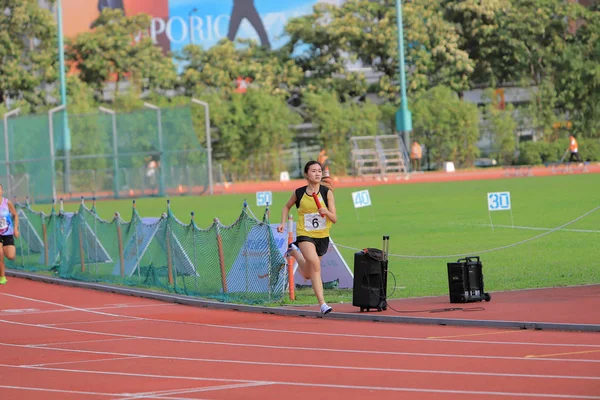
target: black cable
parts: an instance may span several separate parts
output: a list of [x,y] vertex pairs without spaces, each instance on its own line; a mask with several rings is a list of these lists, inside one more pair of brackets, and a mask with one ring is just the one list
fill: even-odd
[[[483,311],[486,309],[480,306],[467,308],[461,307],[452,307],[435,309],[415,310],[398,310],[392,307],[387,300],[387,295],[381,295],[382,289],[377,293],[374,291],[369,279],[368,275],[365,270],[364,275],[371,291],[374,295],[378,296],[380,301],[383,300],[388,308],[398,313],[436,313],[456,311],[470,312],[479,311]],[[386,269],[382,269],[382,272],[386,272],[386,275],[391,274],[394,280],[394,289],[390,296],[395,293],[397,283],[395,275],[390,271]],[[385,279],[385,283],[387,284],[387,279]]]

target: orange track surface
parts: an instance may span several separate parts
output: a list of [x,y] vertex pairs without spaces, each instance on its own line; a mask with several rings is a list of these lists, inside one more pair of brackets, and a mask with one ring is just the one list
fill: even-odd
[[[519,178],[525,178],[531,176],[549,176],[594,173],[600,173],[600,164],[587,164],[583,166],[570,166],[562,165],[558,166],[538,167],[493,168],[487,169],[461,170],[452,173],[438,172],[415,173],[408,175],[391,175],[387,178],[375,177],[334,177],[334,188],[351,187],[365,187],[390,184],[406,184],[428,182],[433,182]],[[249,182],[238,182],[231,184],[218,184],[214,186],[214,194],[253,193],[259,191],[292,191],[296,188],[305,184],[305,180],[292,180],[287,182],[271,181]],[[61,196],[66,201],[78,201],[82,196],[86,198],[96,197],[101,198],[113,197],[113,192],[79,192]],[[195,195],[206,195],[208,191],[200,187],[181,187],[181,190],[173,190],[167,191],[166,196]],[[121,197],[140,197],[158,194],[157,190],[141,192],[137,190],[129,193],[121,193]]]
[[52,285],[11,277],[7,285],[0,288],[0,398],[5,399],[300,399],[314,398],[335,400],[358,397],[362,399],[450,399],[481,398],[489,399],[600,399],[600,334],[590,333],[410,325],[289,317],[197,308],[95,291]]

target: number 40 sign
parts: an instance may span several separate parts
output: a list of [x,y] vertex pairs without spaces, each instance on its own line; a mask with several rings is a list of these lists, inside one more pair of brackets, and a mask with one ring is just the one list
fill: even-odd
[[364,207],[371,206],[371,200],[370,195],[368,190],[361,190],[363,191],[353,192],[352,195],[354,206],[356,208],[360,208]]

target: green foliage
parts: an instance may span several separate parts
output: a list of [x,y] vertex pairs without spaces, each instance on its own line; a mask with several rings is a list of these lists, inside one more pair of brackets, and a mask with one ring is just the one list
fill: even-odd
[[476,105],[463,101],[452,91],[446,87],[434,87],[416,99],[413,108],[413,123],[414,133],[413,138],[426,146],[427,150],[426,156],[428,160],[436,163],[439,168],[444,161],[453,161],[462,166],[472,166],[479,153],[476,143],[479,138],[479,115]]
[[[358,61],[383,74],[379,83],[379,95],[398,103],[398,36],[395,0],[376,1],[358,0],[345,2],[339,7],[328,5],[317,5],[312,14],[291,20],[285,29],[291,37],[290,53],[300,46],[309,46],[299,57],[299,64],[311,75],[306,87],[310,89],[336,90],[342,95],[360,95],[366,88],[361,76],[344,70],[345,60]],[[458,47],[459,35],[455,26],[444,19],[440,8],[434,3],[412,2],[404,4],[404,15],[406,63],[409,68],[408,90],[412,93],[418,93],[437,85],[447,85],[458,92],[468,89],[468,78],[474,68],[466,53]],[[336,81],[335,76],[342,77],[356,85],[341,85]]]
[[574,35],[570,37],[564,50],[555,55],[555,82],[560,102],[560,108],[567,112],[573,124],[573,129],[579,136],[600,138],[600,10],[594,11],[577,8],[574,14],[579,20],[580,26]]
[[535,165],[547,163],[555,163],[560,161],[568,147],[568,141],[558,141],[550,143],[540,141],[536,142],[529,141],[520,144],[519,149],[520,155],[519,153],[518,163],[524,165]]
[[505,50],[498,46],[503,38],[499,34],[499,21],[505,11],[510,5],[510,0],[490,0],[482,2],[477,0],[443,0],[440,5],[444,10],[444,18],[458,26],[460,48],[464,50],[473,64],[474,71],[470,79],[477,83],[481,82],[493,85],[505,81],[510,77],[509,66],[503,63],[500,52]]
[[492,134],[494,151],[497,157],[503,165],[510,165],[513,163],[516,149],[516,135],[517,121],[513,118],[514,108],[512,104],[508,104],[505,109],[500,109],[496,100],[493,96],[493,89],[489,89],[486,93],[484,97],[491,100],[485,107],[484,118],[487,123],[488,129]]
[[578,139],[579,151],[581,156],[583,160],[588,161],[600,161],[600,139],[594,138],[586,138],[584,139]]
[[[257,175],[272,176],[278,168],[274,150],[288,146],[293,135],[289,127],[300,120],[287,109],[287,102],[301,105],[308,113],[304,120],[320,126],[319,141],[329,150],[336,174],[348,171],[349,136],[395,132],[394,115],[399,104],[399,63],[396,0],[356,0],[344,2],[340,7],[318,3],[311,14],[289,20],[285,30],[291,41],[280,50],[269,50],[250,40],[222,41],[208,50],[191,44],[176,55],[181,68],[179,77],[169,54],[164,55],[149,37],[150,17],[146,15],[125,16],[120,10],[105,9],[93,25],[93,29],[67,41],[67,56],[76,74],[68,78],[69,114],[94,114],[103,102],[107,81],[115,81],[116,89],[108,108],[127,113],[142,109],[144,100],[165,108],[189,104],[190,96],[210,100],[215,154],[239,178],[249,173],[254,162]],[[600,138],[600,9],[559,0],[442,0],[434,2],[403,2],[404,43],[409,106],[415,118],[415,135],[431,150],[425,155],[435,162],[452,161],[462,166],[470,166],[477,155],[475,144],[478,131],[474,108],[458,99],[464,91],[476,86],[501,87],[508,85],[530,88],[532,102],[519,109],[519,115],[536,129],[536,138],[550,144],[563,139],[565,133],[553,128],[553,124],[570,122],[578,138]],[[35,0],[0,0],[0,73],[0,104],[10,96],[10,108],[21,107],[21,114],[48,110],[47,99],[57,98],[56,77],[56,26],[51,13],[40,8]],[[504,165],[513,163],[515,122],[509,105],[504,112],[488,106],[484,114],[494,139],[494,152]],[[555,152],[544,152],[542,147],[523,146],[519,162],[544,162],[555,158]],[[192,119],[199,142],[206,147],[203,107],[192,107]],[[380,72],[379,82],[368,85],[362,72],[347,69],[348,62]],[[251,89],[245,97],[235,93],[237,77],[248,78]],[[77,143],[80,150],[101,149],[100,144],[85,140]],[[385,102],[378,107],[364,100],[376,94]],[[268,148],[269,155],[259,156],[253,144]],[[138,143],[141,150],[154,149],[154,145]],[[120,90],[125,79],[131,84],[126,91]],[[537,157],[529,154],[536,149],[543,152]],[[96,132],[89,127],[81,127],[81,131]]]
[[209,49],[205,50],[198,46],[190,45],[186,46],[178,57],[181,63],[186,66],[181,77],[182,85],[186,95],[192,95],[207,88],[212,88],[232,92],[236,87],[236,80],[239,76],[244,79],[249,78],[253,87],[258,87],[272,94],[285,97],[300,84],[303,75],[301,70],[292,59],[279,52],[271,52],[251,41],[241,41],[246,46],[242,49],[236,49],[234,42],[224,40]]
[[56,50],[56,26],[52,14],[47,10],[40,8],[37,0],[0,0],[0,45],[0,103],[4,102],[8,96],[16,100],[22,100],[34,110],[45,105],[47,101],[45,90],[45,86],[54,82],[58,76]]
[[159,48],[154,46],[148,31],[150,27],[151,19],[148,15],[142,14],[126,17],[121,10],[105,8],[102,13],[92,25],[93,30],[79,34],[74,40],[69,42],[67,55],[70,61],[76,64],[77,68],[80,72],[80,79],[101,93],[105,82],[114,75],[116,80],[116,92],[118,92],[120,82],[128,75],[133,85],[142,89],[171,88],[176,78],[175,68],[170,58],[165,57]]
[[322,147],[326,148],[332,164],[332,174],[345,175],[350,170],[350,136],[372,136],[378,134],[378,124],[381,114],[378,108],[371,103],[359,104],[352,102],[340,102],[338,94],[330,92],[306,93],[303,100],[307,106],[311,120],[319,126],[319,137]]
[[347,9],[356,7],[351,1],[339,8],[331,5],[317,3],[312,14],[290,20],[286,26],[286,32],[290,37],[290,43],[281,51],[287,51],[290,56],[300,51],[301,53],[295,56],[295,61],[304,73],[305,77],[302,82],[302,86],[307,92],[332,91],[339,93],[343,97],[354,97],[366,94],[367,90],[366,82],[362,73],[347,71],[345,65],[348,60],[356,60],[355,55],[349,51],[351,47],[351,43],[361,32],[360,26],[348,24],[347,18],[349,15]]
[[566,120],[565,116],[561,114],[557,107],[558,101],[558,95],[554,83],[549,79],[545,79],[537,86],[537,90],[531,92],[531,101],[524,110],[524,114],[530,118],[536,131],[536,136],[546,142],[551,142],[558,139],[558,133],[553,127],[555,123],[559,123]]
[[[300,122],[300,117],[282,103],[279,96],[272,94],[267,89],[251,88],[245,94],[208,91],[195,96],[210,104],[211,116],[211,124],[218,129],[213,147],[215,159],[223,163],[231,178],[237,180],[245,179],[249,176],[261,176],[267,179],[273,179],[279,173],[281,166],[278,157],[279,151],[289,146],[293,138],[291,126]],[[202,112],[198,106],[198,112]]]

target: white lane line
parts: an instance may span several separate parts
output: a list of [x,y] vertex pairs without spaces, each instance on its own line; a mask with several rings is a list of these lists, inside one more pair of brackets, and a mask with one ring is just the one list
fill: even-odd
[[164,396],[187,394],[201,392],[225,390],[265,386],[274,384],[270,382],[254,382],[252,383],[243,383],[226,385],[214,386],[186,389],[162,391],[138,393],[122,400],[131,400],[143,398],[149,398],[164,399],[163,395]]
[[[550,231],[556,229],[554,228],[535,227],[523,226],[501,225],[494,224],[493,227],[496,228],[496,227],[505,228],[525,230]],[[600,230],[573,229],[559,229],[558,231],[568,232],[587,233],[600,233]],[[478,226],[491,227],[491,224],[475,224]]]
[[0,310],[0,314],[16,314],[31,313],[35,312],[40,311],[40,310],[33,308],[29,308],[25,309],[6,309]]
[[130,319],[113,319],[111,320],[107,320],[87,321],[65,322],[64,323],[42,324],[37,324],[40,326],[44,326],[51,327],[56,326],[75,325],[96,324],[108,323],[127,322],[134,322]]
[[108,342],[112,342],[130,340],[134,340],[137,338],[115,338],[111,339],[101,339],[97,340],[79,341],[61,342],[57,342],[38,344],[32,344],[27,346],[34,347],[39,347],[57,345],[63,345],[80,344],[95,343]]
[[[75,394],[79,395],[96,396],[113,397],[116,399],[121,399],[126,398],[130,396],[130,394],[125,394],[90,392],[78,391],[46,388],[17,386],[0,385],[0,389],[20,390],[25,391],[45,392],[52,393]],[[203,400],[195,397],[193,398],[168,397],[160,397],[160,399],[167,400]]]
[[119,394],[115,394],[94,392],[90,392],[67,390],[56,389],[33,387],[14,386],[4,385],[0,385],[0,389],[6,389],[17,390],[42,392],[57,393],[72,394],[94,396],[100,396],[109,397],[120,396]]
[[[585,380],[593,380],[600,381],[600,376],[553,375],[502,373],[484,372],[433,370],[405,369],[395,368],[369,367],[335,365],[313,364],[304,364],[273,362],[249,361],[245,360],[186,357],[167,356],[146,354],[97,351],[41,347],[37,349],[70,353],[89,354],[122,357],[138,357],[152,359],[175,361],[189,361],[220,364],[229,364],[284,367],[299,368],[299,367],[327,369],[372,371],[381,372],[457,375],[501,377],[533,378],[550,379]],[[484,359],[497,358],[524,361],[536,360],[538,361],[551,360],[547,358],[539,359],[532,358],[512,357],[466,356],[467,358],[472,358]],[[440,356],[456,358],[461,358],[466,357],[459,355],[444,355],[425,353],[407,353],[406,355],[423,357]],[[16,347],[21,348],[28,348],[28,345],[9,345],[0,343],[0,346]],[[573,359],[558,359],[554,361],[570,361]],[[594,360],[594,362],[600,362],[600,360]]]
[[[10,309],[0,310],[0,316],[5,315],[34,315],[45,314],[62,313],[80,311],[85,311],[92,312],[102,310],[125,309],[143,308],[166,307],[177,305],[173,303],[166,303],[164,304],[135,304],[127,305],[123,304],[119,305],[110,305],[99,307],[86,308],[68,309],[63,309],[41,310],[33,308],[23,309]],[[50,303],[63,307],[66,306],[55,303]],[[35,299],[29,299],[33,301],[40,301]]]
[[44,363],[40,364],[20,365],[22,367],[35,367],[55,365],[75,364],[80,363],[90,363],[106,361],[125,360],[133,359],[146,358],[145,356],[128,356],[124,357],[118,357],[98,359],[88,360],[65,361],[65,362]]
[[[268,381],[268,383],[275,385],[283,385],[295,387],[308,387],[312,388],[316,387],[340,389],[380,391],[426,393],[452,394],[493,395],[513,397],[519,396],[524,397],[532,397],[545,399],[552,398],[583,399],[600,400],[600,396],[574,395],[570,394],[536,393],[498,392],[435,389],[421,388],[389,387],[348,385],[308,383],[284,381]],[[34,367],[30,369],[67,372],[86,374],[112,376],[121,376],[138,377],[159,379],[180,380],[202,381],[254,383],[259,381],[233,379],[173,376],[150,374],[144,374],[117,372],[78,370],[41,367]],[[0,367],[21,368],[14,366],[0,364]]]
[[[356,354],[365,354],[400,355],[426,357],[443,357],[473,359],[490,359],[513,360],[528,361],[526,360],[572,362],[600,363],[600,360],[595,359],[555,358],[532,358],[501,356],[481,355],[443,354],[433,353],[397,352],[362,350],[323,348],[298,347],[286,346],[264,345],[241,343],[206,341],[183,339],[130,335],[111,333],[56,327],[49,327],[10,321],[0,320],[0,323],[4,323],[37,328],[104,336],[158,341],[161,342],[171,342],[191,344],[218,345],[233,347],[269,349],[311,351]],[[0,345],[69,351],[79,351],[77,350],[45,347],[37,347],[30,345],[23,345],[4,343],[0,343]]]
[[[600,348],[600,344],[557,343],[514,342],[469,340],[416,338],[406,337],[348,334],[306,331],[257,328],[225,325],[207,324],[201,323],[138,317],[119,314],[113,314],[88,310],[52,302],[9,294],[4,293],[0,293],[2,295],[13,297],[35,302],[39,302],[67,308],[77,311],[88,312],[94,314],[123,318],[130,318],[137,321],[143,321],[203,327],[244,331],[271,333],[279,333],[314,336],[342,337],[362,339],[360,340],[371,339],[401,341],[445,342],[456,343],[479,344],[510,345],[541,346],[569,347]],[[9,322],[1,320],[0,322]]]

